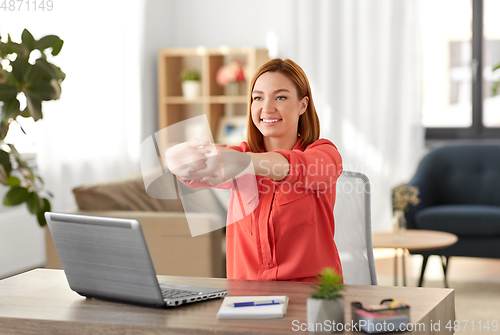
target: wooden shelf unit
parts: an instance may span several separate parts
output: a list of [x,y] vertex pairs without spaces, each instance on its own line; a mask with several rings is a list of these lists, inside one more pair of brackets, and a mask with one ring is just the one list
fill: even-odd
[[[252,76],[260,66],[268,60],[268,53],[267,49],[251,48],[216,48],[212,49],[201,47],[199,48],[167,49],[160,50],[158,63],[159,101],[159,130],[186,119],[203,114],[207,116],[214,139],[217,133],[219,121],[226,113],[228,106],[233,105],[229,110],[237,109],[242,111],[249,102],[248,92],[248,85],[251,79],[247,77],[245,82],[241,83],[240,95],[230,95],[227,88],[216,83],[216,74],[219,68],[235,59],[242,61],[247,70],[247,76]],[[180,75],[183,70],[188,68],[198,70],[201,75],[201,96],[193,100],[186,100],[182,95],[182,84]]]

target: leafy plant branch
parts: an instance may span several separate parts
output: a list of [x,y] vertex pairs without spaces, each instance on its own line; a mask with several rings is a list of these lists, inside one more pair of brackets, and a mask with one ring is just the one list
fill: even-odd
[[[56,100],[60,98],[61,90],[61,84],[64,80],[66,75],[61,69],[47,60],[46,50],[50,48],[52,56],[57,56],[63,47],[63,40],[54,35],[47,35],[37,41],[28,30],[23,30],[20,43],[13,42],[9,34],[6,42],[0,39],[0,100],[3,104],[0,111],[0,183],[10,188],[4,198],[3,203],[7,206],[15,206],[26,202],[29,212],[37,216],[38,221],[41,226],[46,224],[44,213],[50,210],[50,202],[45,195],[52,196],[49,192],[44,191],[44,184],[42,179],[28,164],[21,156],[13,144],[4,142],[10,126],[18,117],[31,118],[35,121],[43,119],[42,106],[42,101]],[[26,99],[26,107],[22,109],[20,99]]]

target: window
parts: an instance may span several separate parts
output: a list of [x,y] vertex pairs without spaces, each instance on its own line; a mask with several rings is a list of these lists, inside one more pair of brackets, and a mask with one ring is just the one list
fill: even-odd
[[421,0],[421,16],[423,55],[423,100],[422,123],[426,128],[426,139],[477,139],[500,138],[500,95],[492,96],[492,84],[500,79],[500,71],[492,71],[493,67],[500,63],[500,21],[497,16],[500,11],[500,0],[445,0],[439,1]]

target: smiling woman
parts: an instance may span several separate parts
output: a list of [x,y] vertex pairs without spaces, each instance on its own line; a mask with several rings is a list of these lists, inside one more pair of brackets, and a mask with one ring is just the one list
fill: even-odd
[[[248,132],[249,146],[253,152],[260,152],[262,145],[269,145],[286,146],[286,143],[277,144],[275,139],[283,140],[287,138],[295,144],[298,135],[302,140],[301,147],[305,148],[319,138],[319,121],[313,101],[310,87],[307,77],[303,71],[297,64],[290,60],[275,59],[265,64],[258,70],[251,83],[252,92],[248,116]],[[278,122],[283,124],[282,131],[289,132],[276,137],[278,130],[274,130],[275,135],[262,132],[265,128],[258,128],[263,125],[273,125]]]
[[289,147],[297,142],[297,128],[299,117],[304,114],[307,108],[309,99],[308,96],[299,97],[293,83],[285,75],[278,72],[266,72],[259,77],[255,83],[252,98],[251,110],[250,115],[253,121],[251,124],[258,129],[264,141],[264,145],[267,151],[272,151],[274,147],[277,149]]
[[[314,281],[323,268],[330,267],[342,274],[342,269],[334,239],[335,227],[333,213],[336,194],[336,181],[342,171],[342,159],[335,145],[326,139],[319,139],[319,123],[312,97],[309,83],[303,70],[291,60],[274,59],[263,65],[253,77],[250,87],[251,97],[248,113],[248,141],[232,147],[216,146],[206,141],[194,141],[177,145],[166,152],[166,165],[189,187],[211,187],[231,189],[226,236],[227,276],[234,279]],[[249,174],[254,176],[257,187],[248,187]],[[244,169],[250,160],[252,169]]]

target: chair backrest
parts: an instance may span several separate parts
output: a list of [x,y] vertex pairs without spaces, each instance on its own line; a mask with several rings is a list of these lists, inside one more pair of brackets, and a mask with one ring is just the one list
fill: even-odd
[[336,189],[337,192],[334,210],[335,228],[335,240],[341,261],[342,265],[344,280],[344,284],[367,285],[377,285],[375,266],[373,252],[371,230],[371,214],[370,183],[366,175],[357,172],[343,171],[337,182]]

